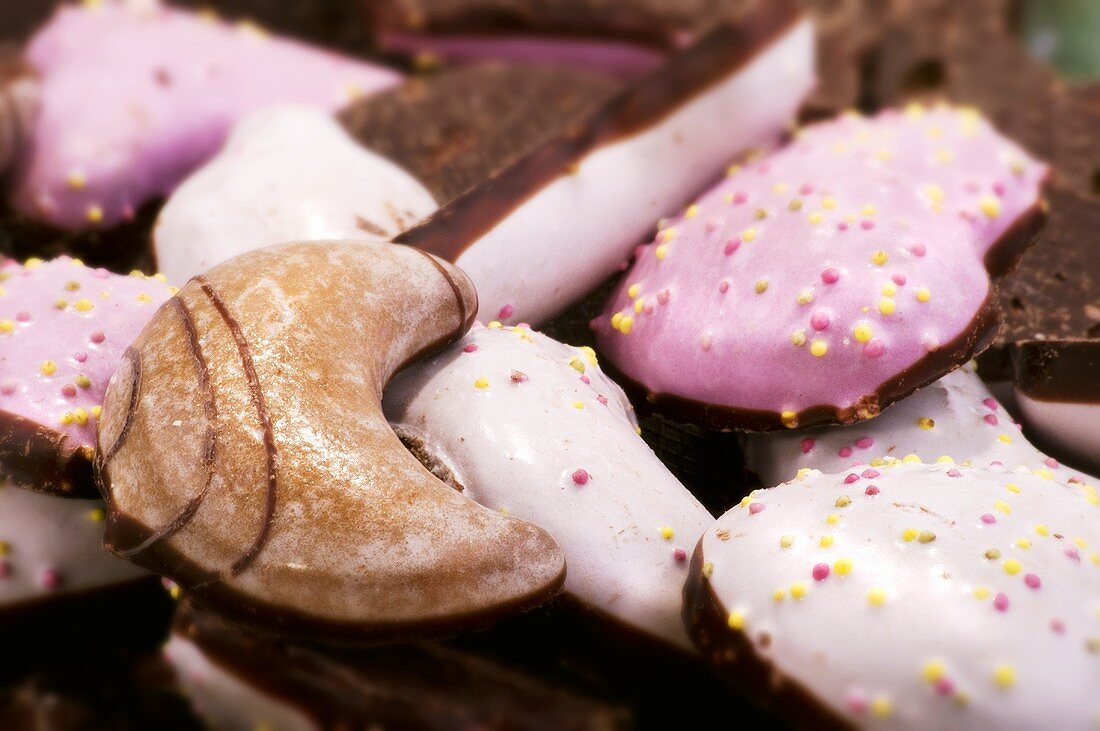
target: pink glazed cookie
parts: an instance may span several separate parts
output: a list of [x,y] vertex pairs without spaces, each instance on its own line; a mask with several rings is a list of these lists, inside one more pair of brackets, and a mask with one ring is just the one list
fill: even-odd
[[32,259],[23,265],[9,261],[0,266],[0,479],[44,492],[87,496],[96,494],[90,473],[100,406],[109,381],[125,351],[156,310],[175,290],[156,277],[115,275],[103,269],[92,269],[74,259],[62,257],[48,262]]
[[766,430],[864,419],[970,358],[987,343],[997,325],[990,276],[1008,267],[1042,219],[1040,191],[1048,171],[971,109],[912,107],[867,118],[852,115],[804,129],[788,147],[732,168],[728,177],[661,229],[654,242],[637,250],[637,259],[594,324],[601,348],[617,369],[645,390],[651,400],[712,427]]
[[173,9],[155,2],[120,2],[109,0],[80,7],[62,6],[25,48],[25,60],[41,78],[41,105],[26,163],[16,177],[12,200],[16,209],[26,216],[64,229],[106,228],[130,218],[145,201],[170,193],[183,177],[217,151],[234,122],[253,110],[279,102],[304,103],[335,111],[350,100],[397,84],[400,77],[391,71],[272,36],[249,24],[228,25],[207,16]]

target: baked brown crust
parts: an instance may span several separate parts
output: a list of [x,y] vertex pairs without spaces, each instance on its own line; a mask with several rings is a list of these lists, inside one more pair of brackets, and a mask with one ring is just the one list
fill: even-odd
[[316,242],[275,247],[245,254],[191,281],[172,302],[161,308],[129,351],[108,389],[99,423],[97,469],[108,508],[107,548],[186,587],[198,601],[240,622],[294,635],[362,640],[452,631],[534,605],[558,591],[564,578],[564,558],[552,538],[541,529],[483,508],[433,477],[403,446],[381,414],[381,392],[388,379],[409,360],[450,343],[470,326],[477,304],[472,285],[460,271],[414,249],[383,244]]

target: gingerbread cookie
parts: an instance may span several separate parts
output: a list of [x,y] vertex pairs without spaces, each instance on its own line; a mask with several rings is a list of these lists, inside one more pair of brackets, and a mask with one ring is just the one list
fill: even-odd
[[595,325],[601,349],[618,369],[667,410],[712,427],[763,430],[862,420],[969,359],[992,339],[997,327],[989,273],[1005,270],[1042,220],[1040,190],[1048,171],[970,109],[913,107],[868,118],[850,115],[806,128],[785,148],[734,167],[728,177],[663,226],[653,243],[643,247]]

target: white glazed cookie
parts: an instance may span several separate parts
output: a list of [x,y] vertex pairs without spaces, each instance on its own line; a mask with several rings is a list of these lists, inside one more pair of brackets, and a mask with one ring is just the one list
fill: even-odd
[[810,468],[829,473],[848,472],[859,466],[881,467],[895,459],[915,460],[915,454],[931,460],[947,457],[960,463],[983,467],[998,463],[1012,470],[1023,467],[1064,482],[1076,474],[1041,452],[1024,438],[1018,425],[977,376],[971,365],[966,365],[892,406],[874,419],[849,426],[829,427],[771,434],[747,435],[745,444],[747,465],[766,487],[794,478],[799,469]]
[[102,546],[105,514],[101,500],[65,499],[15,487],[0,485],[0,611],[46,601],[70,594],[89,591],[134,580],[145,575],[144,571],[108,553]]
[[391,161],[361,146],[324,110],[294,106],[274,108],[255,113],[237,125],[223,150],[179,187],[161,211],[154,232],[154,247],[158,264],[171,280],[181,282],[245,251],[294,240],[351,239],[385,242],[435,210],[437,202],[422,184]]
[[754,493],[705,534],[696,552],[685,600],[694,638],[721,669],[778,705],[780,711],[811,728],[928,729],[1093,729],[1100,715],[1100,503],[1095,488],[1078,482],[1066,485],[1032,474],[940,464],[899,464],[881,471],[869,467],[855,479],[809,471],[790,483]]
[[714,521],[708,512],[668,471],[638,435],[632,408],[621,389],[602,372],[591,349],[571,347],[522,327],[478,326],[445,352],[402,373],[386,392],[385,413],[399,431],[421,438],[427,451],[442,461],[471,498],[487,506],[533,522],[550,532],[567,555],[566,590],[592,607],[672,643],[689,646],[680,617],[687,556],[699,535]]

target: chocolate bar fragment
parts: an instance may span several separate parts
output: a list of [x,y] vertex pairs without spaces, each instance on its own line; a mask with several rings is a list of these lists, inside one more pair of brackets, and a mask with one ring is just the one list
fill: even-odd
[[598,731],[628,728],[629,716],[625,710],[488,660],[476,654],[437,643],[395,645],[363,650],[316,647],[243,631],[186,602],[181,605],[165,654],[199,713],[217,728],[261,728],[264,724],[281,729],[363,728],[373,724],[386,728],[509,729],[539,731]]
[[784,1],[741,5],[738,16],[719,23],[704,37],[669,60],[660,70],[638,81],[604,107],[444,207],[424,223],[396,239],[456,262],[470,274],[479,291],[481,318],[537,324],[551,318],[614,272],[660,217],[674,211],[720,174],[739,152],[776,143],[812,84],[812,30],[795,3]]
[[429,189],[437,201],[447,202],[498,171],[524,153],[546,142],[611,98],[621,86],[605,77],[583,71],[543,65],[487,63],[410,80],[400,87],[353,104],[338,116],[351,135],[366,147],[400,165]]

